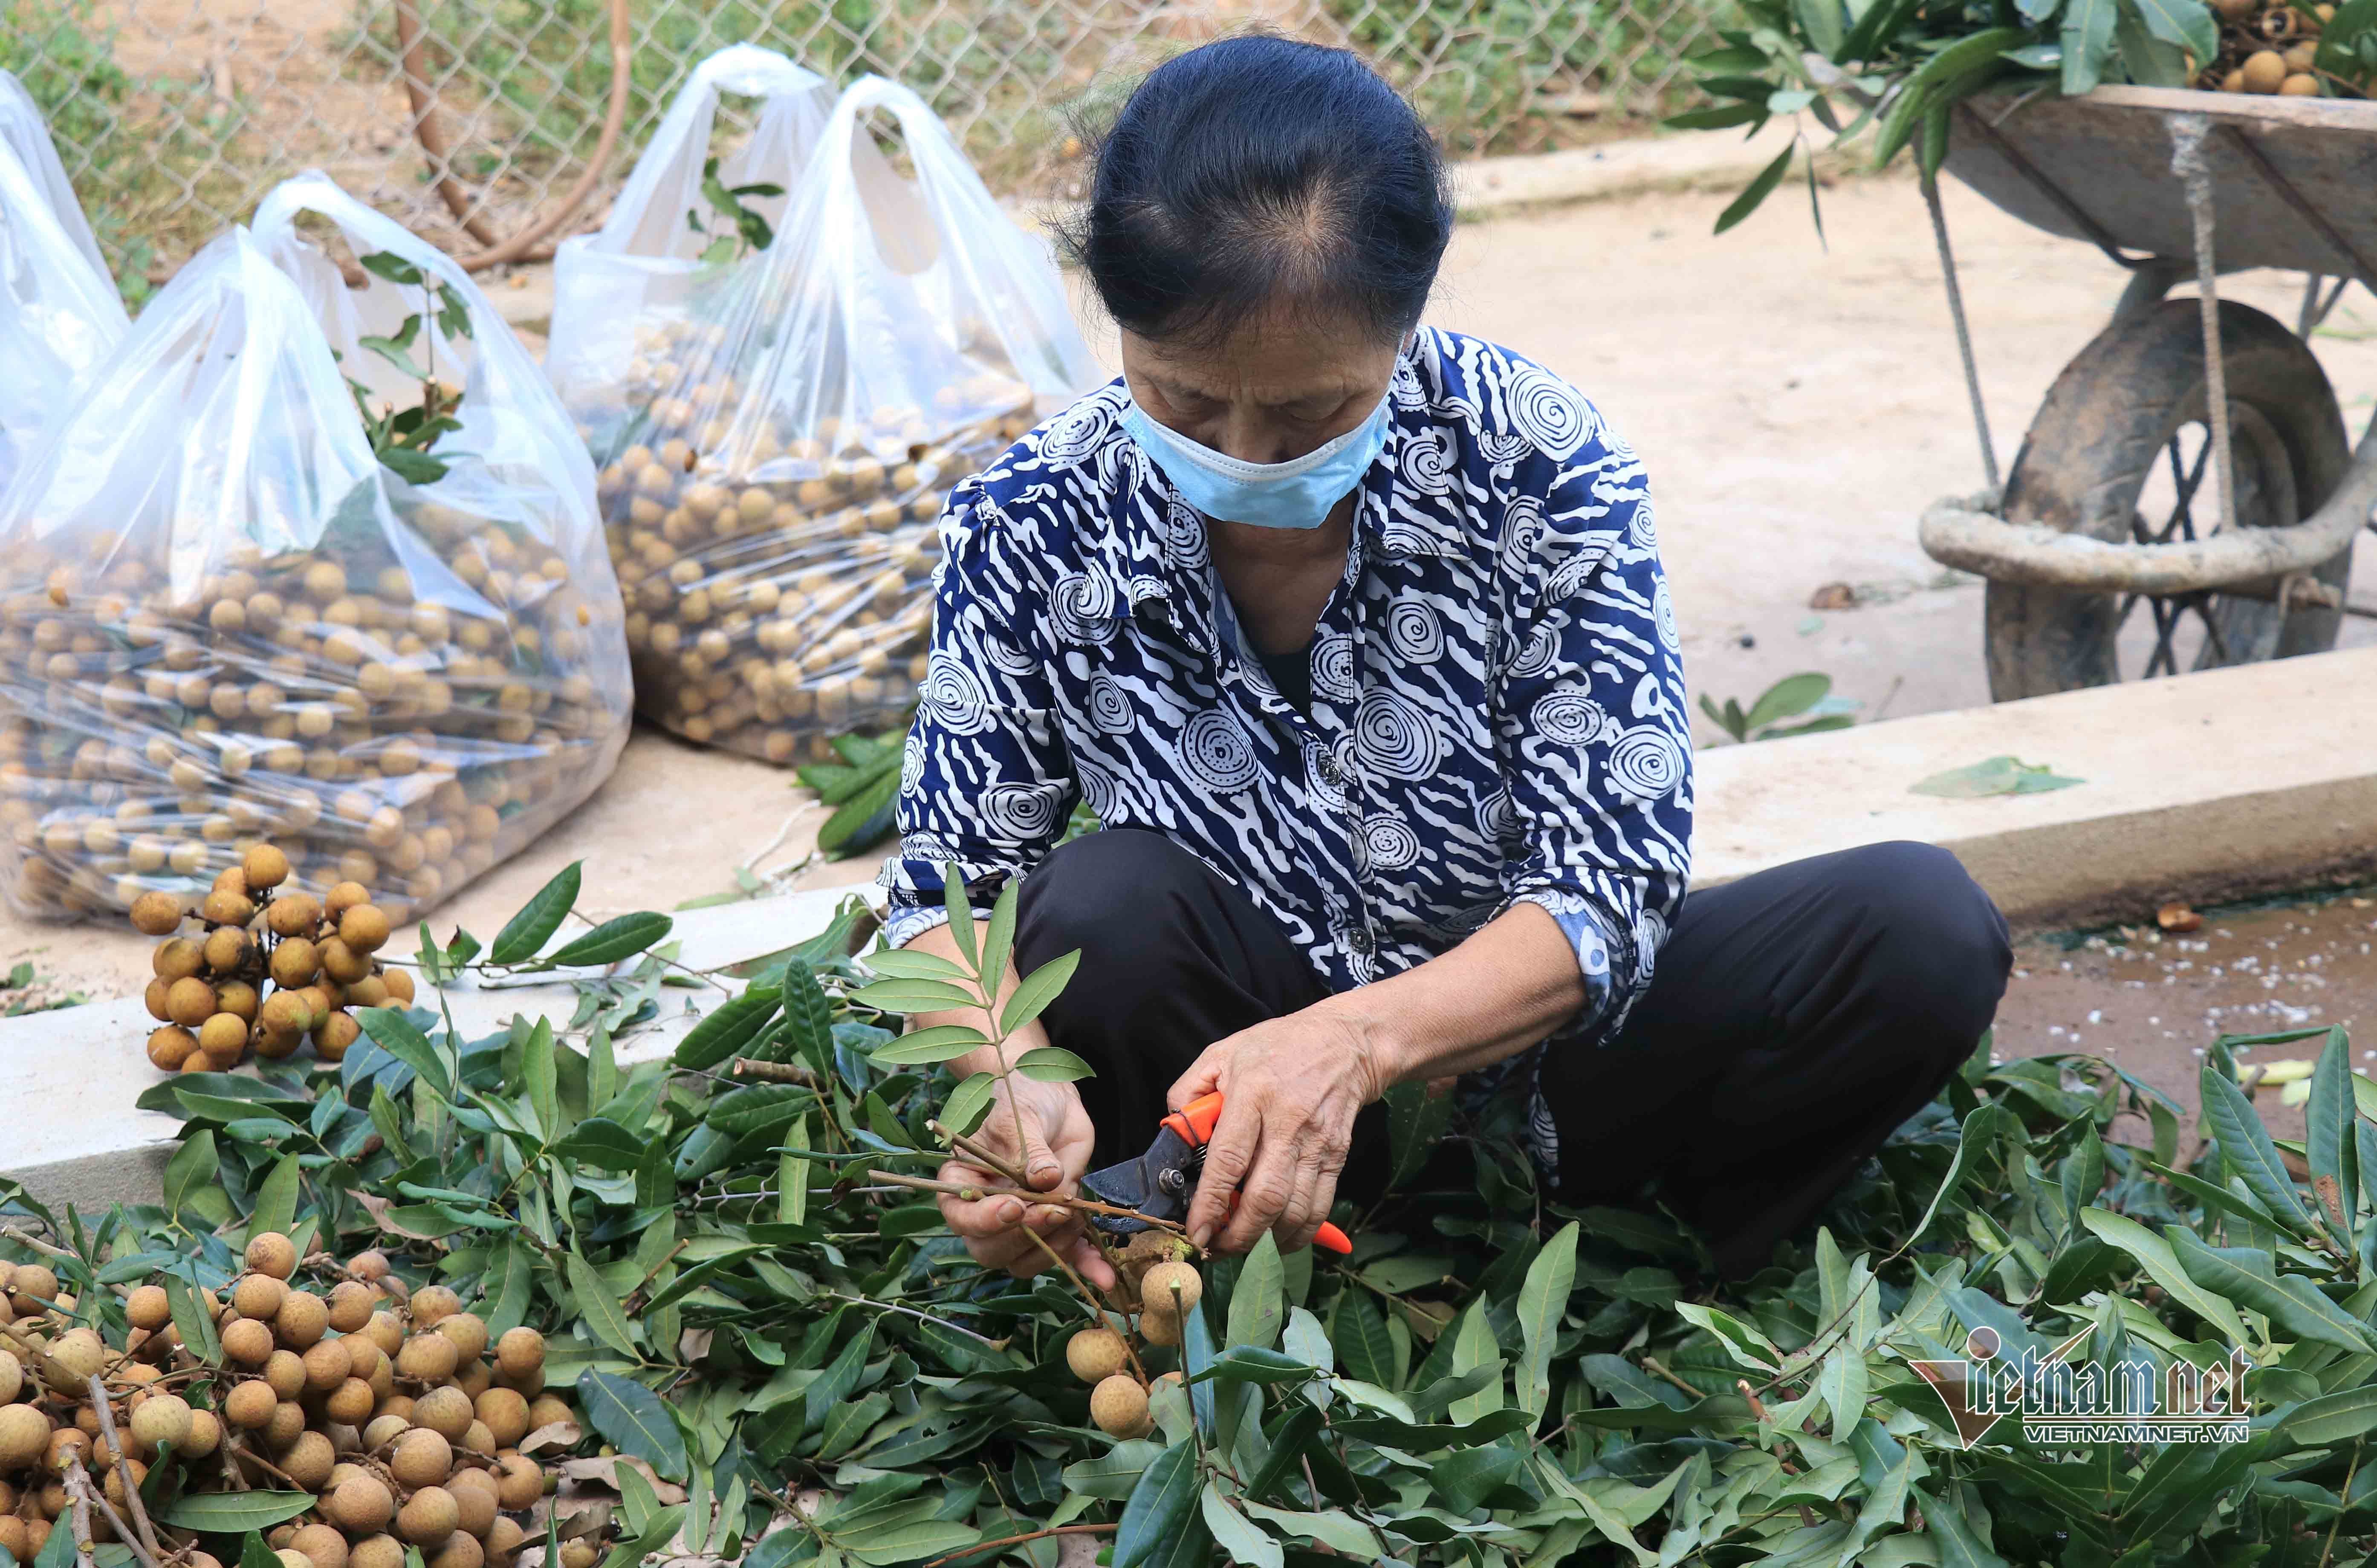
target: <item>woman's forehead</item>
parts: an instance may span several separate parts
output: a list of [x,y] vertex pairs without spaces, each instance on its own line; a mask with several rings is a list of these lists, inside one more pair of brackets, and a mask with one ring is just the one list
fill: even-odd
[[1171,390],[1224,399],[1252,398],[1259,401],[1284,403],[1334,392],[1341,395],[1378,386],[1392,371],[1398,345],[1376,341],[1374,334],[1346,323],[1294,312],[1271,312],[1245,322],[1228,335],[1213,342],[1158,342],[1124,332],[1121,339],[1126,368]]

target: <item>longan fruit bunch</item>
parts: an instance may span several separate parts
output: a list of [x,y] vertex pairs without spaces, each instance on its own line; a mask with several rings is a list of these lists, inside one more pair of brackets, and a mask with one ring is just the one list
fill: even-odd
[[[288,1568],[404,1568],[406,1547],[417,1547],[431,1568],[507,1568],[528,1536],[520,1517],[547,1491],[546,1471],[516,1447],[532,1430],[576,1419],[567,1403],[543,1390],[544,1341],[534,1330],[516,1327],[497,1336],[446,1287],[403,1290],[379,1252],[360,1253],[341,1268],[324,1259],[301,1260],[290,1237],[267,1231],[247,1241],[243,1272],[221,1296],[199,1297],[217,1323],[221,1358],[202,1364],[181,1340],[164,1288],[154,1281],[128,1289],[122,1304],[131,1330],[120,1349],[86,1325],[45,1331],[66,1320],[41,1301],[56,1295],[56,1275],[42,1265],[0,1264],[0,1302],[34,1304],[15,1321],[21,1336],[0,1337],[0,1543],[27,1563],[71,1503],[65,1479],[78,1459],[118,1510],[155,1463],[179,1464],[184,1492],[232,1490],[234,1468],[252,1485],[312,1492],[316,1507],[269,1535]],[[89,1377],[102,1377],[124,1453],[119,1465],[89,1394]],[[299,1277],[301,1261],[315,1274],[338,1276],[325,1294]],[[201,1568],[213,1561],[201,1551],[184,1561]]]
[[[1202,1280],[1195,1266],[1180,1255],[1185,1245],[1169,1233],[1151,1230],[1134,1234],[1129,1244],[1114,1257],[1120,1279],[1117,1296],[1137,1305],[1137,1336],[1149,1347],[1177,1348],[1183,1343],[1185,1317],[1201,1301]],[[1112,1437],[1132,1438],[1145,1435],[1152,1426],[1144,1372],[1123,1332],[1103,1324],[1073,1333],[1066,1346],[1067,1365],[1073,1375],[1092,1387],[1091,1412],[1093,1422]],[[1180,1381],[1178,1372],[1168,1372],[1154,1381]]]
[[2213,0],[2221,23],[2221,53],[2199,73],[2196,85],[2206,89],[2252,94],[2298,96],[2354,96],[2370,89],[2371,72],[2343,78],[2322,71],[2317,65],[2323,27],[2335,18],[2336,6],[2325,1],[2302,8],[2287,0]]
[[[148,891],[197,897],[249,840],[270,837],[317,892],[343,880],[381,887],[390,917],[402,921],[475,877],[540,832],[602,779],[624,740],[630,702],[619,605],[605,564],[588,540],[575,560],[525,529],[433,503],[408,503],[375,527],[337,531],[340,547],[269,550],[245,537],[221,544],[196,572],[163,548],[137,546],[178,530],[172,518],[112,519],[103,530],[70,515],[42,538],[11,538],[9,578],[0,596],[0,860],[8,897],[24,912],[54,918],[125,910]],[[268,520],[254,537],[305,537],[320,530]]]
[[625,629],[644,715],[688,738],[786,764],[828,758],[831,736],[895,717],[912,703],[925,675],[938,522],[948,491],[1032,426],[1033,397],[982,331],[969,340],[969,368],[939,391],[931,410],[911,405],[829,413],[746,387],[723,327],[675,318],[648,328],[627,384],[581,415],[581,426],[600,445],[598,486],[627,612]]
[[[134,900],[129,919],[142,933],[159,938],[144,1001],[159,1026],[147,1039],[147,1055],[161,1071],[230,1071],[254,1051],[265,1059],[286,1059],[310,1039],[320,1060],[339,1062],[362,1031],[350,1009],[410,1004],[416,991],[409,971],[385,967],[375,956],[391,936],[391,920],[359,883],[338,883],[323,899],[290,886],[287,855],[272,843],[248,845],[239,863],[222,871],[194,913],[176,894],[155,889]],[[195,915],[199,930],[183,935]]]

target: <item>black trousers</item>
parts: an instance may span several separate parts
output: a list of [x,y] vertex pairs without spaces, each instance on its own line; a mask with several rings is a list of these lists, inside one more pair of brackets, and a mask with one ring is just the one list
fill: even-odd
[[[1647,989],[1616,1037],[1599,1047],[1552,1051],[1541,1080],[1560,1134],[1557,1195],[1564,1203],[1630,1203],[1654,1181],[1659,1200],[1709,1237],[1720,1272],[1736,1277],[1764,1265],[1776,1243],[1808,1224],[1847,1175],[1945,1084],[1991,1022],[2012,965],[2006,921],[1951,854],[1929,845],[1895,841],[1816,857],[1688,895]],[[1097,1072],[1080,1086],[1097,1132],[1098,1166],[1141,1151],[1165,1110],[1165,1091],[1212,1041],[1322,1000],[1328,988],[1276,922],[1194,856],[1150,830],[1105,830],[1062,846],[1021,885],[1016,951],[1024,968],[1081,948],[1080,977],[1042,1016],[1053,1042],[1081,1054]],[[1376,1105],[1361,1114],[1340,1194],[1358,1199],[1376,1193],[1387,1170],[1384,1116]]]

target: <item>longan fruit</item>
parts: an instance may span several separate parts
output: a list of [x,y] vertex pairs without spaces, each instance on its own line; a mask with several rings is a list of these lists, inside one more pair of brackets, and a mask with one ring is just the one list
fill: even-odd
[[102,1488],[103,1494],[120,1513],[128,1508],[125,1493],[127,1483],[136,1490],[147,1477],[149,1467],[144,1462],[127,1455],[121,1464],[111,1464],[105,1474]]
[[380,1299],[380,1294],[369,1285],[356,1279],[340,1281],[331,1289],[328,1302],[329,1325],[342,1335],[353,1335],[367,1324]]
[[395,1414],[380,1414],[373,1417],[364,1428],[361,1436],[361,1444],[365,1452],[375,1452],[400,1440],[412,1429],[407,1416]]
[[523,1325],[508,1330],[496,1340],[495,1360],[498,1370],[508,1376],[521,1377],[541,1370],[545,1360],[545,1342],[538,1331]]
[[268,910],[267,924],[275,935],[285,938],[304,935],[315,930],[322,917],[321,907],[312,895],[300,891],[293,891],[275,899]]
[[306,1431],[305,1413],[301,1404],[283,1400],[276,1408],[263,1431],[266,1442],[275,1451],[286,1448],[296,1442]]
[[281,1277],[262,1271],[243,1275],[234,1284],[232,1294],[232,1307],[241,1317],[254,1319],[269,1324],[276,1315],[288,1296],[288,1289]]
[[452,1443],[460,1443],[475,1416],[472,1401],[457,1387],[439,1387],[424,1394],[416,1399],[411,1418],[415,1426],[436,1432]]
[[321,969],[340,985],[351,985],[369,976],[374,963],[369,956],[355,950],[339,937],[332,937],[318,944],[317,955]]
[[473,1406],[478,1421],[485,1426],[496,1448],[508,1448],[517,1444],[530,1430],[529,1402],[517,1391],[506,1388],[490,1388],[478,1396]]
[[280,1348],[267,1360],[260,1375],[281,1401],[296,1400],[305,1391],[306,1383],[303,1360],[294,1351]]
[[91,1435],[73,1426],[51,1432],[43,1448],[42,1466],[53,1477],[64,1477],[78,1460],[87,1470],[91,1467],[94,1444]]
[[143,994],[144,1004],[151,1017],[161,1022],[170,1022],[170,1014],[167,1009],[166,1001],[171,983],[161,978],[153,978],[147,982]]
[[2319,77],[2307,72],[2298,72],[2286,76],[2277,91],[2284,96],[2323,96]]
[[185,1442],[177,1447],[177,1456],[191,1459],[201,1458],[213,1454],[220,1445],[223,1431],[221,1420],[215,1412],[193,1408],[190,1431]]
[[37,1301],[55,1301],[59,1293],[59,1283],[56,1273],[45,1265],[32,1264],[18,1264],[5,1282],[13,1296]]
[[567,1400],[552,1394],[543,1394],[531,1400],[529,1404],[529,1430],[532,1431],[559,1422],[575,1422],[577,1415]]
[[302,1430],[293,1441],[276,1463],[306,1491],[318,1491],[325,1486],[337,1461],[334,1447],[325,1433]]
[[508,1564],[525,1540],[527,1533],[518,1522],[499,1515],[493,1523],[484,1538],[484,1546],[488,1561],[498,1565]]
[[249,849],[243,859],[242,867],[246,886],[251,890],[269,889],[279,886],[288,876],[291,869],[287,857],[280,849],[269,844],[258,844]]
[[367,973],[360,979],[344,984],[344,1004],[349,1009],[367,1009],[386,1005],[390,1000],[387,985],[380,976]]
[[245,930],[233,926],[222,926],[209,932],[202,945],[202,954],[209,968],[220,976],[240,968],[247,956],[252,944]]
[[424,1568],[484,1568],[484,1550],[479,1538],[466,1529],[457,1528],[436,1550],[424,1555]]
[[215,991],[208,982],[193,975],[173,981],[169,988],[166,1000],[168,1014],[172,1021],[187,1028],[197,1029],[220,1010]]
[[388,1460],[389,1469],[400,1486],[417,1488],[441,1484],[453,1471],[453,1455],[451,1445],[442,1434],[425,1428],[416,1428],[405,1432],[397,1442]]
[[245,1431],[259,1431],[269,1422],[280,1402],[270,1386],[258,1378],[237,1384],[224,1398],[221,1408],[222,1417],[231,1426]]
[[211,1058],[227,1058],[234,1062],[245,1050],[250,1036],[247,1021],[230,1012],[217,1012],[203,1022],[197,1034],[197,1048]]
[[369,903],[370,892],[359,881],[346,880],[339,883],[330,888],[325,899],[325,914],[334,921],[341,920],[347,909]]
[[328,1394],[340,1388],[352,1374],[352,1357],[345,1340],[338,1338],[323,1338],[304,1350],[301,1357],[306,1388],[317,1394]]
[[324,1400],[324,1412],[332,1421],[350,1426],[359,1426],[369,1420],[376,1404],[376,1397],[368,1381],[352,1375],[328,1393]]
[[288,1550],[296,1551],[315,1568],[348,1568],[349,1551],[346,1538],[336,1528],[325,1524],[308,1524],[301,1526],[292,1538]]
[[541,1467],[532,1460],[514,1451],[506,1451],[497,1455],[496,1471],[500,1503],[506,1512],[522,1512],[533,1506],[544,1494],[544,1476]]
[[1067,1344],[1066,1356],[1069,1371],[1085,1384],[1095,1384],[1125,1370],[1129,1363],[1128,1348],[1121,1336],[1110,1327],[1084,1328],[1071,1336]]
[[376,1312],[362,1332],[373,1339],[379,1347],[382,1352],[392,1360],[405,1341],[406,1334],[402,1323],[391,1311],[380,1310]]
[[147,1054],[153,1066],[163,1072],[178,1072],[200,1049],[197,1038],[187,1029],[176,1025],[168,1024],[153,1031],[147,1039]]
[[320,1298],[304,1290],[290,1290],[274,1318],[275,1336],[284,1347],[301,1353],[320,1342],[328,1325],[327,1307]]
[[179,1452],[190,1434],[194,1412],[185,1400],[171,1395],[153,1395],[143,1399],[138,1408],[132,1413],[130,1423],[134,1436],[151,1452],[171,1443]]
[[459,1530],[472,1537],[484,1537],[498,1515],[498,1489],[496,1479],[488,1471],[473,1468],[457,1470],[445,1488],[456,1500],[460,1513]]
[[[0,1354],[0,1407],[15,1402],[23,1389],[26,1379],[23,1365],[11,1354]],[[0,1512],[5,1512],[5,1506],[0,1506]]]
[[392,1536],[381,1532],[354,1542],[349,1550],[348,1568],[404,1568],[407,1561],[405,1546]]
[[385,1254],[376,1249],[368,1249],[355,1254],[347,1261],[346,1272],[355,1279],[369,1283],[385,1278],[390,1271],[390,1265]]
[[170,1298],[161,1286],[144,1285],[135,1289],[125,1300],[126,1316],[132,1326],[154,1332],[172,1322]]
[[281,990],[265,999],[259,1011],[259,1024],[268,1035],[292,1040],[306,1032],[313,1025],[310,1004],[297,992]]
[[1111,1436],[1127,1439],[1141,1437],[1152,1429],[1147,1391],[1129,1373],[1117,1373],[1102,1380],[1092,1392],[1091,1406],[1093,1420],[1098,1427]]
[[285,937],[276,947],[270,959],[269,971],[275,983],[292,991],[310,984],[322,969],[318,949],[313,942],[302,936]]
[[454,1342],[462,1361],[474,1360],[485,1351],[488,1338],[487,1327],[483,1318],[471,1312],[457,1312],[439,1318],[434,1331]]
[[416,998],[415,983],[411,974],[403,969],[388,969],[380,977],[387,986],[390,1002],[402,1005],[410,1005]]
[[396,1532],[403,1540],[425,1550],[443,1545],[459,1528],[460,1509],[452,1494],[440,1486],[431,1485],[416,1489],[400,1510],[396,1521]]
[[384,1530],[395,1514],[395,1500],[384,1481],[367,1473],[359,1473],[339,1482],[325,1501],[325,1511],[333,1522],[352,1536],[367,1536]]
[[593,1568],[601,1554],[597,1547],[591,1542],[581,1538],[564,1541],[561,1552],[561,1568]]
[[289,1236],[276,1231],[265,1231],[249,1238],[244,1252],[244,1264],[248,1270],[284,1281],[292,1276],[298,1261],[297,1251]]
[[181,900],[173,895],[163,891],[150,891],[141,895],[132,905],[130,918],[136,929],[150,936],[168,936],[179,928],[185,916]]
[[312,1033],[317,1055],[326,1062],[340,1062],[361,1034],[361,1026],[353,1016],[342,1010],[332,1010]]
[[200,906],[201,918],[217,925],[245,926],[255,915],[255,905],[245,894],[227,890],[220,890],[209,894]]
[[233,980],[217,984],[217,1004],[221,1014],[227,1014],[239,1018],[245,1023],[253,1024],[257,1015],[259,1000],[256,988],[247,981]]
[[346,945],[360,954],[368,954],[376,951],[388,940],[390,925],[388,916],[375,905],[364,903],[348,908],[339,918],[339,937]]
[[1141,1337],[1150,1345],[1166,1348],[1178,1348],[1183,1342],[1183,1328],[1181,1317],[1170,1312],[1147,1308],[1141,1313],[1138,1327]]
[[42,1457],[47,1447],[52,1429],[46,1417],[33,1406],[13,1403],[0,1406],[0,1473],[13,1473],[30,1467]]
[[2276,94],[2288,74],[2283,55],[2275,50],[2264,49],[2248,55],[2241,66],[2243,90],[2250,93]]
[[186,937],[173,937],[160,944],[152,954],[152,969],[155,975],[172,984],[196,975],[203,966],[203,952],[199,943]]
[[487,1455],[496,1451],[497,1445],[492,1432],[485,1423],[474,1418],[457,1446],[473,1455]]
[[410,1309],[414,1324],[420,1328],[430,1328],[444,1319],[462,1310],[459,1295],[448,1286],[425,1286],[411,1294]]
[[5,1551],[19,1564],[30,1563],[34,1558],[26,1520],[11,1515],[0,1515],[0,1551]]
[[61,1392],[78,1396],[87,1394],[88,1378],[102,1372],[109,1356],[107,1347],[93,1329],[79,1326],[60,1336],[48,1347],[48,1355],[54,1367],[49,1370],[50,1382]]
[[223,1325],[221,1334],[224,1354],[232,1360],[241,1365],[255,1368],[262,1368],[274,1351],[271,1329],[267,1322],[243,1317]]
[[282,1547],[274,1550],[273,1555],[281,1568],[313,1568],[311,1560],[292,1547]]
[[1196,1269],[1186,1262],[1160,1263],[1148,1269],[1140,1281],[1139,1289],[1142,1303],[1153,1303],[1152,1310],[1180,1316],[1196,1308],[1201,1298],[1202,1281]]
[[439,1383],[453,1375],[460,1359],[453,1342],[433,1333],[415,1335],[407,1340],[396,1358],[396,1369],[400,1375],[421,1382]]

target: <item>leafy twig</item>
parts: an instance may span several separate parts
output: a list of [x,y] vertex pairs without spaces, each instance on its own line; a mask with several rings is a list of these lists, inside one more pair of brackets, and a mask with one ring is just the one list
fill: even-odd
[[1047,1538],[1072,1535],[1111,1534],[1119,1528],[1117,1524],[1091,1524],[1055,1526],[984,1542],[929,1560],[918,1568],[936,1568],[985,1551],[1015,1546]]
[[[137,1486],[131,1483],[125,1450],[114,1422],[111,1401],[101,1378],[94,1373],[88,1381],[92,1405],[110,1455],[118,1472],[126,1478],[125,1491],[128,1506],[137,1525],[140,1540],[146,1544],[150,1560],[162,1552],[148,1515]],[[117,1521],[118,1533],[129,1538]]]

